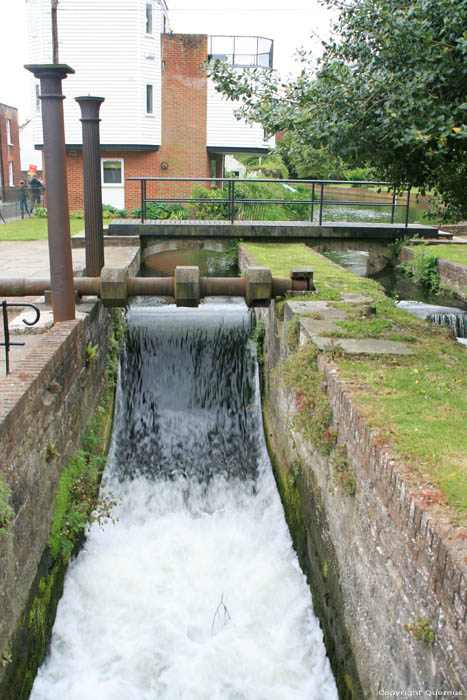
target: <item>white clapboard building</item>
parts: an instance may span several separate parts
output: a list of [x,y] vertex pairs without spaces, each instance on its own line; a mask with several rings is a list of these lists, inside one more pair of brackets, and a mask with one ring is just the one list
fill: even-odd
[[[218,58],[237,66],[259,65],[265,68],[272,68],[273,41],[265,38],[176,34],[169,31],[169,8],[164,0],[59,0],[57,13],[59,61],[75,70],[63,82],[68,184],[71,209],[83,209],[82,157],[82,137],[79,106],[73,98],[85,95],[104,97],[100,117],[103,202],[122,208],[131,208],[139,204],[139,186],[126,180],[130,177],[217,177],[222,176],[225,153],[266,152],[274,143],[265,140],[262,127],[237,120],[234,115],[235,104],[220,95],[203,71],[203,63],[211,57]],[[29,29],[30,64],[52,63],[51,0],[27,0]],[[35,147],[42,148],[42,132],[39,82],[32,77],[33,122]],[[158,189],[167,196],[188,193],[192,187],[182,183],[172,184]]]

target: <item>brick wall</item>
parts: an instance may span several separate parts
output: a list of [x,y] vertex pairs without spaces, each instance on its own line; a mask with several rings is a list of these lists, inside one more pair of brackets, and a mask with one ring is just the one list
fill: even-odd
[[[133,177],[210,177],[210,160],[216,160],[216,176],[222,176],[222,156],[217,155],[209,157],[206,148],[207,80],[202,68],[208,52],[206,35],[165,34],[161,36],[162,48],[162,136],[159,150],[150,152],[103,151],[101,155],[106,158],[124,158],[124,178]],[[78,150],[73,157],[67,152],[68,188],[71,211],[84,209],[82,165],[82,154]],[[190,195],[192,184],[180,183],[148,184],[147,196],[162,197],[172,197]],[[125,208],[131,209],[140,205],[140,183],[125,182]]]
[[[90,306],[84,319],[58,323],[45,334],[32,353],[25,358],[21,367],[14,369],[8,377],[0,379],[0,477],[7,482],[12,491],[11,504],[14,509],[13,537],[0,537],[0,638],[3,649],[18,653],[17,644],[22,632],[20,625],[49,536],[57,487],[62,471],[76,451],[80,434],[96,407],[99,400],[111,327],[110,311],[97,302]],[[98,357],[87,367],[85,361],[87,344],[99,345]],[[46,459],[49,445],[54,445],[59,455],[51,460]],[[7,697],[2,695],[2,680],[8,669],[0,665],[0,696]]]
[[[344,673],[350,678],[355,693],[342,696],[374,700],[391,691],[415,689],[421,694],[465,694],[467,687],[467,578],[466,547],[463,531],[449,526],[427,495],[427,487],[419,488],[411,473],[363,418],[344,380],[340,378],[334,364],[323,356],[317,361],[324,376],[322,385],[331,407],[339,444],[345,446],[357,485],[355,495],[348,495],[337,482],[332,459],[318,453],[305,438],[291,427],[295,402],[274,370],[287,354],[286,327],[293,314],[286,303],[284,307],[284,322],[277,320],[273,303],[268,312],[261,312],[266,323],[265,354],[265,423],[278,484],[286,484],[281,493],[296,547],[313,592],[313,601],[325,633],[326,643],[338,677]],[[418,620],[430,620],[436,639],[434,644],[416,639],[406,627]],[[296,489],[295,495],[288,499],[290,489]]]
[[[3,184],[5,188],[9,188],[9,163],[12,162],[14,169],[14,186],[17,187],[21,178],[20,147],[19,139],[18,110],[0,103],[0,141],[1,145],[0,158],[0,172],[2,176]],[[9,145],[7,135],[7,120],[10,120],[11,132],[11,145]]]

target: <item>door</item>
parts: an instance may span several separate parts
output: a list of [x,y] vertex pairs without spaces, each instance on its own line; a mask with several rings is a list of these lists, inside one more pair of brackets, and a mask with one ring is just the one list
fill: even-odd
[[117,158],[113,159],[107,158],[101,159],[102,175],[102,203],[113,206],[119,209],[125,208],[124,170],[124,160]]

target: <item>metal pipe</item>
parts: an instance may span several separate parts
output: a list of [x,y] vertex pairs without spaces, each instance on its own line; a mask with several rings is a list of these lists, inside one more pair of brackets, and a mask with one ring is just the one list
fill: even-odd
[[153,296],[174,296],[174,277],[159,278],[151,277],[128,277],[127,282],[128,296],[142,296],[146,295]]
[[99,111],[104,98],[100,97],[84,96],[74,98],[81,108],[81,115],[83,142],[83,168],[84,190],[85,234],[86,262],[86,274],[91,277],[98,276],[104,264],[104,255],[102,202],[99,125]]
[[65,141],[63,111],[62,81],[70,73],[74,73],[73,69],[64,64],[54,64],[50,65],[30,65],[24,66],[40,80],[45,169],[48,213],[48,232],[52,301],[54,322],[75,319],[75,304],[73,284],[73,275],[66,168],[65,159]]
[[[152,295],[157,296],[174,296],[174,277],[127,277],[127,284],[128,296]],[[209,296],[246,296],[246,277],[228,278],[200,277],[200,293],[202,297]],[[0,278],[0,296],[24,296],[43,295],[45,291],[51,289],[51,280],[46,278],[27,279],[23,278]],[[307,291],[307,280],[291,279],[272,277],[272,296],[281,296],[290,290],[297,291]],[[78,277],[73,280],[75,290],[84,295],[100,296],[101,277]]]
[[210,296],[246,296],[246,278],[216,278],[200,277],[200,293],[201,297]]

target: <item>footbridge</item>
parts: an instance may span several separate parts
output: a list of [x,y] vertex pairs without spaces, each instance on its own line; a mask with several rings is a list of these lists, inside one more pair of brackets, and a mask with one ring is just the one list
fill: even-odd
[[130,186],[139,186],[140,192],[139,218],[113,220],[109,225],[109,235],[151,237],[162,239],[239,239],[255,241],[304,242],[326,239],[343,240],[395,240],[404,236],[417,236],[423,238],[436,238],[439,234],[437,227],[411,222],[411,203],[410,188],[397,192],[390,183],[377,181],[309,180],[282,180],[250,178],[188,178],[138,177],[126,179]]

